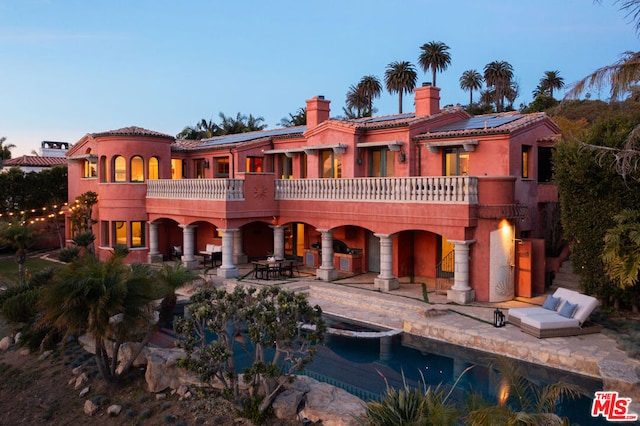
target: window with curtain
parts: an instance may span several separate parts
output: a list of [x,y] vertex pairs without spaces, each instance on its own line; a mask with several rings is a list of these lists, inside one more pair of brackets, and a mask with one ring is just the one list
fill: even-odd
[[114,221],[113,223],[114,233],[113,231],[114,237],[114,244],[123,245],[127,246],[127,229],[125,221]]
[[247,157],[246,160],[246,172],[262,173],[263,171],[263,158],[261,157]]
[[530,161],[530,153],[531,147],[523,144],[522,149],[522,178],[526,179],[531,178],[530,173],[530,169],[529,165]]
[[109,247],[110,246],[109,223],[108,221],[101,221],[101,243],[100,241],[101,246],[105,247]]
[[89,157],[84,160],[84,167],[83,178],[93,178],[97,177],[97,164],[96,159],[93,158],[93,152],[90,148],[86,153]]
[[469,169],[469,153],[465,151],[462,147],[457,148],[447,148],[444,152],[444,176],[467,176]]
[[204,173],[205,165],[205,159],[199,158],[201,159],[197,159],[193,160],[194,170],[194,176],[192,177],[196,178],[201,179],[205,177],[205,171]]
[[172,159],[171,162],[171,173],[172,179],[182,179],[183,177],[183,161],[179,159]]
[[131,167],[130,165],[131,173],[131,182],[144,182],[144,162],[141,156],[134,156],[131,160]]
[[148,179],[151,180],[155,180],[159,179],[159,162],[157,158],[158,157],[152,157],[149,159],[148,172]]
[[395,152],[385,148],[375,149],[370,151],[369,160],[369,177],[391,177],[395,176]]
[[215,176],[221,178],[228,178],[230,171],[230,165],[228,156],[223,158],[214,158],[215,166]]
[[144,222],[140,221],[131,221],[131,232],[132,240],[131,247],[141,247],[145,246],[145,229]]
[[320,151],[321,161],[321,178],[341,178],[342,170],[342,166],[341,155],[336,153],[332,150],[324,150]]
[[293,159],[283,154],[279,155],[279,165],[280,169],[279,171],[280,179],[293,179]]
[[122,156],[117,156],[114,160],[114,182],[126,182],[126,159]]

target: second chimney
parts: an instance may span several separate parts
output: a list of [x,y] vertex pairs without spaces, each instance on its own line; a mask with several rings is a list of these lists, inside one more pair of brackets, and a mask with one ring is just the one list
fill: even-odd
[[306,120],[307,130],[315,127],[324,121],[328,120],[330,115],[330,101],[324,99],[324,96],[314,96],[313,98],[306,101]]
[[415,106],[416,110],[415,113],[416,117],[429,116],[440,112],[440,88],[431,85],[431,83],[423,83],[421,88],[415,88]]

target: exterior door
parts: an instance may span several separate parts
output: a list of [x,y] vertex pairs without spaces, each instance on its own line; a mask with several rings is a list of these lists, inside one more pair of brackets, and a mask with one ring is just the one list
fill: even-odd
[[374,235],[370,232],[367,232],[368,236],[367,263],[367,270],[370,272],[380,272],[380,239]]
[[532,289],[532,241],[519,241],[517,244],[517,254],[516,258],[517,264],[517,281],[516,296],[522,297],[531,298],[533,294]]

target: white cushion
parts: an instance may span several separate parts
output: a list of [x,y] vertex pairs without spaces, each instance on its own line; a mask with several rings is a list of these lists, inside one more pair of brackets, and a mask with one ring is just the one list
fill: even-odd
[[575,304],[579,305],[572,318],[578,320],[580,324],[584,323],[588,318],[589,316],[598,305],[598,300],[594,297],[579,293],[575,291],[563,288],[558,288],[554,294],[555,297],[560,297],[564,300],[560,307],[561,310],[565,300]]
[[531,307],[527,308],[513,308],[508,310],[508,318],[515,318],[520,320],[524,317],[539,314],[544,314],[552,312],[541,307]]
[[521,319],[521,323],[539,329],[571,328],[580,326],[580,324],[576,318],[568,318],[558,315],[560,314],[549,312],[551,313],[526,316]]

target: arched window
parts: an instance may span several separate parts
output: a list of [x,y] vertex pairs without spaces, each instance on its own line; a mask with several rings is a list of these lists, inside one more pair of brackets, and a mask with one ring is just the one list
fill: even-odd
[[159,162],[157,158],[158,157],[152,157],[149,160],[148,180],[157,180],[159,177]]
[[114,182],[126,182],[126,159],[122,156],[117,156],[114,160]]
[[83,178],[93,178],[97,177],[97,159],[92,150],[88,149],[86,152],[86,157],[84,161],[84,171]]
[[131,165],[130,169],[131,171],[130,182],[144,182],[144,160],[139,156],[134,156],[131,160]]
[[100,182],[107,182],[108,173],[107,162],[107,157],[105,156],[101,156],[99,164]]

